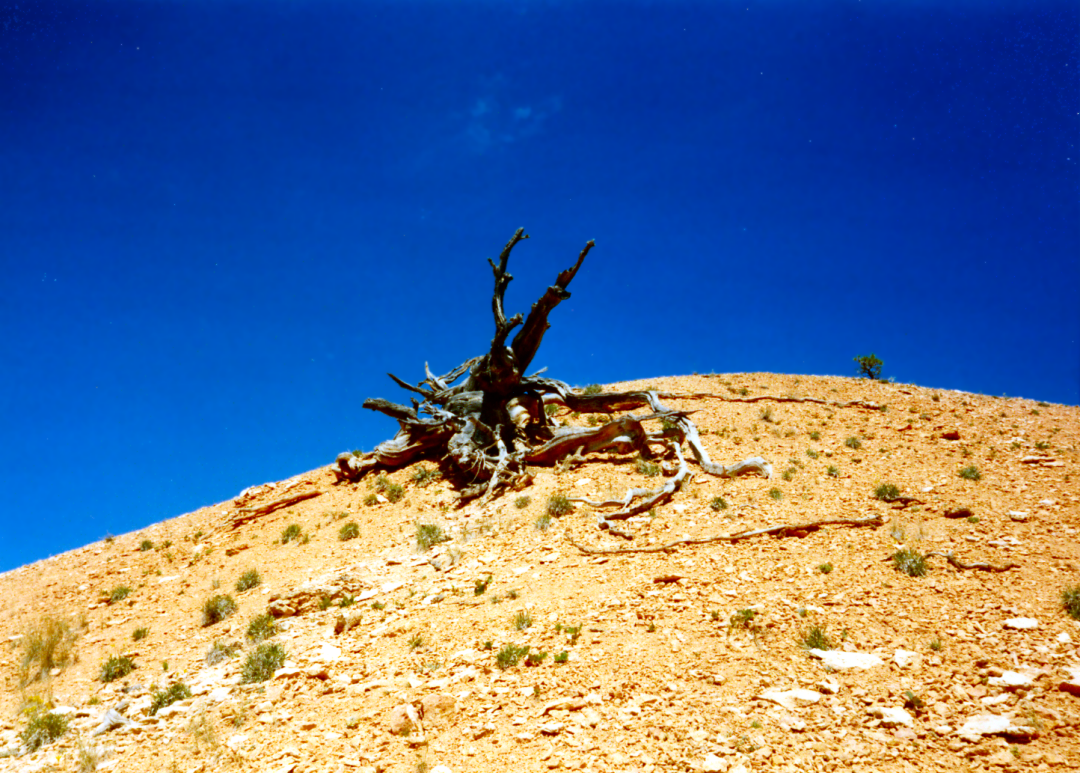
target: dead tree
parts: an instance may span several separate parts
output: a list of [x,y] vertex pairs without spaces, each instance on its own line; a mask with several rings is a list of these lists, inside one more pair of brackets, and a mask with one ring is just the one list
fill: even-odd
[[[647,459],[666,459],[666,480],[658,489],[631,489],[623,499],[600,502],[581,501],[599,509],[618,508],[600,516],[600,527],[629,538],[611,522],[628,518],[670,500],[691,474],[682,446],[688,446],[696,466],[707,474],[726,477],[753,471],[771,478],[771,465],[757,457],[728,466],[712,462],[688,413],[663,406],[655,390],[595,393],[576,391],[564,382],[527,373],[549,326],[548,316],[557,305],[571,296],[567,289],[595,242],[588,241],[574,265],[558,274],[556,280],[532,306],[526,318],[519,313],[507,319],[504,309],[504,294],[512,278],[507,269],[512,249],[528,236],[519,228],[502,250],[497,263],[489,260],[495,279],[492,299],[495,333],[487,353],[467,361],[442,376],[435,376],[425,362],[426,378],[414,386],[389,373],[398,385],[416,395],[408,406],[377,398],[366,399],[362,406],[398,420],[399,432],[367,454],[343,453],[337,457],[335,472],[339,481],[358,481],[371,470],[399,468],[423,459],[437,460],[445,475],[457,484],[460,504],[479,499],[482,505],[506,490],[527,487],[532,477],[528,466],[549,466],[588,454],[626,455],[636,453]],[[567,426],[551,415],[561,407],[578,414],[605,414],[609,420],[595,427]],[[660,424],[659,429],[646,430],[646,422]],[[511,343],[507,343],[510,333],[520,326]],[[646,408],[641,415],[623,412]]]

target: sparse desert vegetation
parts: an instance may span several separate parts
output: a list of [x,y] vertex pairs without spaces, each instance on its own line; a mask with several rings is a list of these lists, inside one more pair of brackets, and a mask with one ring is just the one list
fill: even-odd
[[[633,448],[613,463],[603,454],[527,470],[533,481],[471,510],[454,502],[457,480],[433,476],[430,460],[385,475],[405,490],[396,503],[375,487],[378,471],[358,483],[335,485],[324,468],[249,496],[242,504],[253,509],[307,490],[321,494],[233,526],[230,502],[154,527],[152,549],[137,532],[71,552],[1,577],[0,653],[0,769],[30,761],[23,739],[75,770],[85,757],[150,771],[176,756],[180,771],[223,764],[234,733],[270,761],[290,746],[281,729],[311,723],[320,745],[337,733],[358,761],[412,771],[422,755],[429,765],[494,773],[551,746],[553,760],[573,761],[582,748],[568,742],[588,737],[597,769],[654,760],[654,769],[704,769],[707,752],[751,770],[759,742],[790,766],[827,767],[830,760],[807,743],[844,753],[865,742],[867,770],[901,761],[908,773],[934,773],[998,755],[996,737],[975,745],[934,731],[944,701],[954,730],[975,714],[1000,711],[980,699],[1007,697],[1006,711],[1031,740],[1000,746],[1001,761],[1080,758],[1080,745],[1053,718],[1075,714],[1060,636],[1080,619],[1080,580],[1069,551],[1080,526],[1073,486],[1080,474],[1078,409],[852,379],[743,375],[648,382],[662,392],[715,393],[759,402],[671,400],[692,415],[713,458],[727,463],[759,454],[773,465],[773,476],[707,476],[688,454],[689,475],[670,498],[610,524],[634,539],[597,527],[599,514],[617,512],[628,485],[654,489],[674,482],[679,461],[656,442],[645,459]],[[821,693],[820,700],[790,713],[808,724],[798,733],[782,728],[762,693],[796,686]],[[878,706],[908,710],[917,739],[879,748],[864,733],[894,734],[867,711]],[[879,656],[885,665],[833,674],[810,649]],[[1000,672],[1048,669],[1038,688],[1019,696],[994,683]],[[89,736],[101,715],[126,699],[123,715],[145,727]],[[422,724],[406,733],[390,733],[390,713],[413,704]],[[589,415],[559,407],[556,421],[587,428]],[[517,712],[484,712],[496,694]],[[918,654],[917,665],[897,666],[899,650]],[[805,528],[818,519],[873,519]],[[776,402],[806,394],[824,403]],[[979,480],[958,476],[969,465],[979,469]],[[656,420],[655,430],[672,432],[676,422]],[[343,544],[340,531],[353,523],[359,527]],[[540,729],[549,722],[564,725],[554,736]],[[664,467],[654,477],[638,461]],[[985,758],[965,754],[994,744]]]

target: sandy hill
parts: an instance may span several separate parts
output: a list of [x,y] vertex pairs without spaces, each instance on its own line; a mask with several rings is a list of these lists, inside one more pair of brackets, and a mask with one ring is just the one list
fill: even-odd
[[[1062,591],[1080,585],[1080,408],[844,378],[729,374],[650,380],[656,389],[701,396],[664,402],[691,411],[711,457],[726,464],[760,454],[774,465],[774,476],[722,479],[698,474],[670,503],[630,522],[631,542],[597,530],[595,508],[578,502],[568,515],[544,517],[553,494],[607,499],[665,479],[648,466],[591,455],[579,464],[540,471],[532,485],[476,512],[454,510],[448,484],[419,477],[416,466],[356,484],[336,485],[329,467],[248,490],[235,499],[0,575],[0,770],[243,771],[637,771],[859,771],[1077,769],[1080,765],[1080,627],[1063,609]],[[864,521],[637,553],[593,554],[578,549],[638,549],[767,527],[847,519]],[[61,722],[68,732],[33,752],[25,752],[26,729]],[[250,622],[270,612],[277,628],[261,649],[246,638]],[[931,552],[923,577],[900,572],[892,557],[903,547],[916,560]],[[57,658],[39,676],[42,635],[53,631]],[[204,606],[220,594],[236,600],[213,607],[224,619],[204,626]],[[253,569],[262,583],[240,592],[235,583]],[[425,552],[418,537],[437,540]]]

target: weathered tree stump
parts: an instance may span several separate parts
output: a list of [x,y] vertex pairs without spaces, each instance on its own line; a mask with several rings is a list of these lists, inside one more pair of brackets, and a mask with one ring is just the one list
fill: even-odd
[[[771,478],[772,468],[763,458],[753,458],[728,466],[712,462],[688,413],[664,407],[656,391],[582,393],[559,380],[526,374],[549,327],[548,315],[571,294],[567,290],[595,242],[587,242],[574,265],[558,274],[555,281],[533,305],[527,316],[505,317],[504,294],[512,277],[507,268],[512,249],[528,236],[519,228],[503,249],[497,262],[489,260],[495,279],[492,301],[495,333],[487,353],[468,360],[442,376],[434,375],[425,362],[426,378],[414,386],[389,373],[391,380],[416,395],[408,406],[377,398],[366,399],[362,406],[394,418],[400,424],[397,434],[368,453],[339,454],[335,471],[338,481],[357,481],[373,470],[399,468],[423,459],[436,460],[447,477],[457,485],[460,505],[475,500],[485,503],[508,489],[520,489],[532,481],[529,466],[550,466],[589,454],[623,455],[636,453],[650,460],[659,455],[675,461],[674,471],[657,490],[631,489],[623,499],[604,502],[585,502],[599,509],[617,507],[616,511],[600,516],[600,526],[624,537],[631,536],[614,528],[613,521],[622,520],[670,500],[691,474],[682,446],[688,446],[696,466],[707,475],[728,476],[754,472]],[[596,427],[565,426],[549,414],[549,406],[560,406],[578,414],[605,414],[609,420]],[[649,409],[647,413],[615,415],[639,408]],[[658,429],[646,430],[647,421],[661,424]],[[511,343],[507,344],[511,331],[521,326]]]

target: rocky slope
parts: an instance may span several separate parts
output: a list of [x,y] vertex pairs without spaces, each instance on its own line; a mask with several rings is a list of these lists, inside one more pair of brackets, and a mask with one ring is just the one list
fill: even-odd
[[[484,512],[456,511],[446,482],[417,479],[415,467],[355,485],[335,485],[328,467],[257,488],[226,502],[0,575],[0,771],[68,770],[392,771],[715,771],[1075,769],[1080,765],[1080,626],[1063,611],[1062,590],[1080,585],[1080,409],[1073,407],[844,378],[730,374],[652,379],[647,385],[670,392],[712,394],[664,402],[691,411],[713,459],[728,463],[759,454],[774,464],[775,476],[725,480],[699,475],[669,504],[630,522],[632,543],[599,532],[593,508],[580,503],[562,517],[545,517],[550,496],[606,498],[662,480],[646,466],[594,456],[573,467],[539,471],[531,488],[496,501]],[[270,611],[287,660],[264,682],[244,682],[244,664],[257,647],[245,638],[251,620]],[[648,553],[590,554],[579,550],[640,548],[776,525],[880,517],[863,526],[832,525]],[[25,684],[40,661],[25,658],[49,618],[73,635],[73,657]],[[28,754],[19,736],[51,708],[70,728],[58,739]],[[899,572],[892,558],[901,547],[1007,570],[964,569],[931,555],[924,577]],[[206,600],[227,593],[238,609],[212,625],[203,625]],[[151,714],[153,699],[180,682],[192,693],[181,699]],[[126,655],[135,669],[102,682],[104,662]],[[234,583],[254,568],[262,583],[241,593]],[[450,539],[421,551],[416,538],[438,536],[435,525]],[[886,409],[788,400],[869,401]],[[259,508],[292,499],[296,503],[263,513]],[[339,539],[347,524],[356,524],[354,539]],[[215,642],[220,663],[207,663]],[[300,534],[281,540],[292,523]]]

